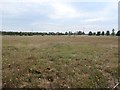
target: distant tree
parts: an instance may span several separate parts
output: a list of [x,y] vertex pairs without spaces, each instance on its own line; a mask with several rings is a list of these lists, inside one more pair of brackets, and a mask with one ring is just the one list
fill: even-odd
[[99,30],[96,35],[96,36],[100,36],[101,34],[101,32]]
[[51,33],[50,31],[48,35],[51,35]]
[[83,30],[82,35],[85,35],[85,32]]
[[23,35],[21,31],[20,34],[21,37]]
[[115,36],[113,35],[115,35],[115,30],[113,28],[112,31],[111,35]]
[[82,31],[78,31],[77,34],[78,35],[82,35]]
[[34,35],[32,34],[34,33],[30,32],[30,36]]
[[43,36],[44,36],[44,33],[40,34]]
[[93,32],[93,35],[96,35],[96,32]]
[[27,32],[29,33],[26,35],[31,36],[34,34],[32,32]]
[[116,36],[120,36],[120,29],[116,34]]
[[88,31],[90,32],[87,34],[91,36],[92,35],[92,31]]
[[25,32],[24,35],[27,36],[27,32]]
[[106,35],[109,36],[110,35],[110,31],[106,31]]
[[66,33],[65,31],[65,35],[68,35],[67,31]]
[[101,35],[105,35],[104,31],[102,31]]
[[70,30],[68,34],[69,36],[73,34],[72,33]]

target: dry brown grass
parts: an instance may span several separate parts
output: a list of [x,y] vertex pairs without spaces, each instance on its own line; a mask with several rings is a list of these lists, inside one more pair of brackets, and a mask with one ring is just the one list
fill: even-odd
[[109,36],[75,36],[77,37],[71,36],[20,36],[3,36],[2,41],[3,39],[2,61],[3,59],[3,87],[21,88],[26,87],[28,88],[33,87],[38,88],[36,87],[43,88],[63,88],[61,87],[68,88],[79,88],[77,87],[84,88],[91,88],[112,87],[116,84],[118,76],[117,68],[118,64],[118,39],[117,37]]

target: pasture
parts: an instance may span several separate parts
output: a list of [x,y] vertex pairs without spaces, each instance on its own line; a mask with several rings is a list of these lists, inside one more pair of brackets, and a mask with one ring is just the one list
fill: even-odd
[[12,88],[107,88],[112,87],[116,84],[118,76],[118,37],[114,36],[69,36],[17,36],[3,36],[2,39],[2,65],[3,87]]

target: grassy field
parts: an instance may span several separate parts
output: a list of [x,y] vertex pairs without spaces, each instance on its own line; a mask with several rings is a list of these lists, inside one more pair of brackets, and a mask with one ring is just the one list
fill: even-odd
[[2,39],[2,60],[3,83],[3,87],[20,88],[74,88],[105,88],[112,87],[116,84],[118,75],[118,43],[118,38],[114,36],[75,36],[77,37],[71,36],[18,36],[3,36]]

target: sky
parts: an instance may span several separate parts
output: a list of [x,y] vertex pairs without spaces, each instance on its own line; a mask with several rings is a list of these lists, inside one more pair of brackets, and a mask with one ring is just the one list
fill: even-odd
[[4,0],[0,2],[0,24],[1,24],[0,28],[5,31],[22,31],[29,32],[33,31],[34,32],[64,32],[73,31],[71,32],[82,31],[87,32],[92,31],[94,32],[99,31],[105,31],[110,30],[111,32],[114,27],[116,32],[118,29],[118,2],[114,0],[114,2],[111,0],[105,2],[105,0],[101,1],[98,0],[97,2],[93,0],[94,1],[82,0],[37,0],[17,0],[19,1],[11,0],[12,1],[6,0]]

